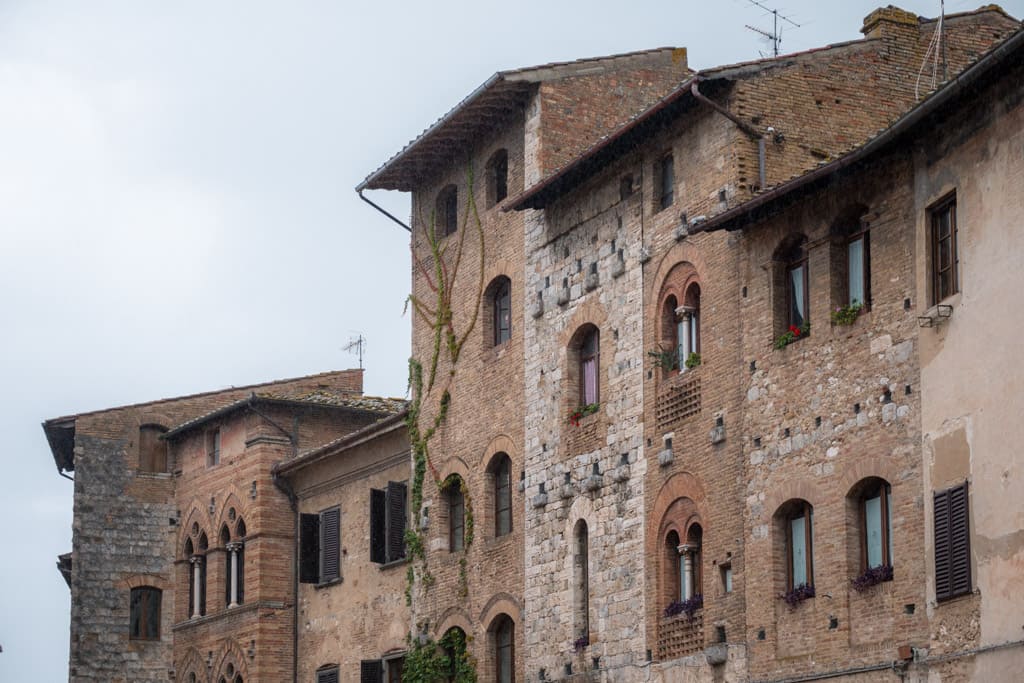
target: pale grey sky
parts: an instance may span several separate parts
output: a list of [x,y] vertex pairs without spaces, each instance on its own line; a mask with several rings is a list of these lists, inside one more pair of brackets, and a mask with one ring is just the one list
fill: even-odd
[[[57,476],[39,422],[63,414],[357,365],[341,347],[360,330],[368,339],[366,391],[373,394],[404,395],[409,322],[401,313],[409,284],[407,234],[358,200],[352,187],[497,70],[661,46],[687,46],[693,69],[756,58],[766,47],[744,24],[770,28],[770,16],[745,0],[689,1],[526,0],[505,3],[436,1],[430,3],[266,2],[64,2],[4,0],[0,4],[0,302],[5,328],[0,340],[0,380],[6,394],[0,422],[5,439],[0,517],[0,645],[0,682],[66,681],[70,593],[55,568],[55,557],[71,548],[72,483]],[[776,5],[802,27],[784,26],[782,50],[788,52],[858,38],[863,16],[884,2],[782,0]],[[373,199],[407,217],[407,196],[373,192]],[[939,1],[896,2],[922,15],[937,16]],[[984,1],[950,0],[946,12],[974,9]],[[1016,17],[1024,16],[1024,0],[1002,3]]]

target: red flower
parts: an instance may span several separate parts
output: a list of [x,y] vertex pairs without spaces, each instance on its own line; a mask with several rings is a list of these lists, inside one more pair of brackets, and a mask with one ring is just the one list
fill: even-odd
[[799,337],[801,333],[800,329],[794,325],[790,325],[789,328],[789,332],[793,334],[794,337]]

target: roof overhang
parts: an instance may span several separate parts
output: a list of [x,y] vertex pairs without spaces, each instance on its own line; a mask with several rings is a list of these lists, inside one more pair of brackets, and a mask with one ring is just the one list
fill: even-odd
[[302,469],[318,462],[341,454],[367,442],[400,429],[404,430],[408,411],[405,410],[377,421],[357,431],[323,445],[300,454],[295,458],[277,463],[271,470],[274,477],[288,477],[295,474]]
[[51,450],[58,472],[73,471],[74,467],[75,417],[57,418],[43,422],[42,426]]

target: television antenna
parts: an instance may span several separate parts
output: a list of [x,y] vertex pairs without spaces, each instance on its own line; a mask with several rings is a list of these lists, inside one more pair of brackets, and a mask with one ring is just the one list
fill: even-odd
[[344,350],[358,355],[359,363],[359,368],[363,370],[363,357],[366,344],[366,340],[361,333],[357,333],[358,336],[350,339],[349,343],[344,346]]
[[745,25],[746,28],[766,38],[772,44],[772,56],[777,57],[779,54],[779,48],[782,38],[782,30],[779,24],[780,20],[797,28],[802,27],[791,19],[779,13],[778,9],[769,8],[756,0],[748,0],[751,4],[764,10],[772,14],[773,22],[773,27],[771,32],[755,27],[749,25]]

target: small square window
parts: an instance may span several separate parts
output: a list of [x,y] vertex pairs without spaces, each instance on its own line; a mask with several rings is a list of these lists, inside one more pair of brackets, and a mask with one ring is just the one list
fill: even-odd
[[720,570],[721,574],[722,588],[725,593],[729,593],[733,592],[733,574],[731,564],[728,563],[721,565]]

